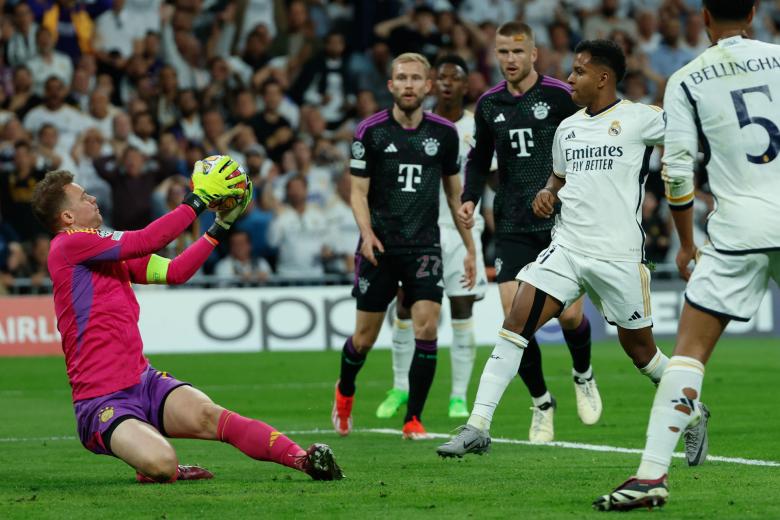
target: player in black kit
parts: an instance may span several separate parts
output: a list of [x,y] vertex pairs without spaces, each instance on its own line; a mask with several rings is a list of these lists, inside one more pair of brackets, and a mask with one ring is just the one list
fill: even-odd
[[[439,188],[442,181],[454,219],[460,205],[459,140],[455,126],[448,120],[422,110],[422,101],[431,89],[430,66],[426,58],[418,54],[406,53],[394,59],[388,87],[394,98],[394,108],[381,111],[358,124],[352,146],[351,171],[352,175],[351,204],[361,235],[356,260],[354,294],[357,301],[356,333],[347,339],[342,352],[340,378],[336,386],[332,418],[335,430],[342,435],[348,435],[352,427],[351,413],[355,391],[355,379],[378,335],[388,306],[397,293],[399,282],[404,286],[404,305],[411,309],[415,340],[415,350],[409,374],[410,392],[403,433],[406,439],[419,439],[427,437],[420,418],[435,372],[437,352],[437,327],[443,291],[441,253],[438,222]],[[457,223],[458,229],[468,252],[464,261],[467,285],[473,286],[475,278],[475,248],[471,234],[462,223]]]
[[[465,188],[459,215],[463,223],[470,225],[475,207],[483,192],[494,151],[498,159],[499,182],[494,205],[496,232],[496,271],[504,315],[508,314],[518,286],[515,276],[527,264],[533,262],[550,243],[554,219],[540,219],[533,215],[531,204],[537,192],[544,187],[552,171],[551,149],[555,131],[561,121],[580,109],[571,99],[569,84],[537,73],[534,67],[536,51],[532,29],[524,23],[510,22],[499,27],[496,37],[496,54],[505,80],[483,94],[475,110],[475,146],[467,162]],[[558,317],[572,357],[574,381],[579,416],[585,424],[594,424],[601,415],[601,401],[591,368],[590,326],[583,312],[583,303],[581,299]],[[534,337],[525,350],[519,372],[531,395],[534,407],[529,439],[538,442],[550,442],[554,436],[553,418],[556,402],[547,389],[542,370],[541,351]]]

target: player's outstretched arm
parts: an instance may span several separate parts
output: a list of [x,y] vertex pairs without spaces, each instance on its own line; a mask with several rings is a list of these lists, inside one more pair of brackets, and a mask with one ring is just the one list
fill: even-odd
[[368,204],[368,194],[370,186],[370,177],[359,177],[353,175],[351,179],[351,190],[350,199],[352,210],[359,228],[361,237],[360,254],[372,264],[378,265],[375,252],[384,253],[384,247],[371,228],[371,223],[370,212]]
[[456,226],[466,248],[467,252],[464,262],[464,273],[463,286],[469,289],[473,288],[476,282],[476,250],[472,234],[469,230],[471,226],[466,226],[459,217],[460,204],[459,203],[459,197],[461,190],[461,183],[458,175],[443,176],[443,186],[449,207]]
[[180,206],[152,222],[144,228],[136,231],[116,232],[108,234],[91,230],[83,232],[73,232],[73,238],[64,243],[64,251],[69,261],[73,264],[92,262],[126,260],[145,257],[163,248],[189,227],[195,219],[207,206],[209,202],[227,195],[242,195],[245,188],[234,188],[235,184],[247,182],[244,172],[234,175],[239,165],[228,158],[224,168],[214,169],[206,183],[201,180],[205,175],[198,175],[198,162],[193,173],[193,193],[189,194]]
[[235,222],[245,211],[253,195],[252,183],[248,181],[247,190],[241,204],[230,210],[219,212],[215,222],[205,234],[172,260],[156,255],[150,255],[142,258],[130,260],[126,263],[130,269],[131,278],[135,283],[179,285],[184,283],[192,277],[209,257],[216,245],[227,237],[230,229]]
[[549,218],[555,213],[555,205],[558,201],[558,192],[565,184],[565,179],[553,173],[550,177],[545,187],[538,192],[532,204],[532,209],[535,215],[540,218]]

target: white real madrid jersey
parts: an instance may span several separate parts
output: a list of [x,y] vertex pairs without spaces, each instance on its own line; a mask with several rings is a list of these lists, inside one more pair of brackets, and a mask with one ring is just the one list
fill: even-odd
[[558,193],[562,206],[553,231],[554,241],[583,255],[606,260],[644,262],[644,232],[641,226],[641,208],[644,195],[644,187],[653,147],[663,141],[665,122],[664,112],[658,107],[619,100],[597,114],[589,114],[585,108],[562,121],[556,132],[552,148],[554,174],[567,182]]
[[665,103],[668,119],[665,148],[666,179],[672,189],[687,186],[683,191],[693,192],[694,161],[701,143],[710,188],[715,197],[716,205],[707,222],[708,237],[717,251],[729,253],[744,253],[780,249],[780,105],[780,46],[734,36],[721,40],[674,74],[666,86]]
[[[461,167],[460,176],[462,185],[465,181],[465,167],[468,156],[475,143],[474,138],[475,127],[474,114],[470,111],[464,110],[463,115],[455,124],[459,138],[459,154]],[[446,195],[442,187],[440,191],[439,225],[455,228],[450,209],[447,203]],[[475,210],[475,228],[481,232],[484,228],[484,219],[481,214],[481,204]]]

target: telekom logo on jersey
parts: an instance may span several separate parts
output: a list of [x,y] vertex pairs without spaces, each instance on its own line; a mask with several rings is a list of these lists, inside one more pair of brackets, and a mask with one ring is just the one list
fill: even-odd
[[404,185],[400,191],[409,192],[417,192],[413,185],[420,184],[421,178],[422,166],[415,164],[399,164],[399,176],[397,181]]
[[510,141],[512,149],[519,149],[517,156],[520,157],[530,157],[531,155],[528,150],[529,148],[534,146],[532,129],[528,128],[524,128],[522,129],[510,129],[509,131]]

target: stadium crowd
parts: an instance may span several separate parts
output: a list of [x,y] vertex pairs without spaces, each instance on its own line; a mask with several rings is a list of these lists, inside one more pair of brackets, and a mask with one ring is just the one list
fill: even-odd
[[[208,155],[229,154],[245,166],[255,185],[255,199],[222,250],[209,261],[203,274],[217,274],[221,285],[256,285],[274,281],[349,277],[358,233],[349,205],[348,156],[356,123],[393,102],[385,85],[393,55],[418,51],[433,61],[442,54],[458,53],[470,67],[468,104],[471,109],[481,94],[502,78],[491,49],[496,27],[516,18],[533,26],[539,51],[537,71],[565,80],[571,68],[574,46],[582,39],[610,37],[625,49],[629,71],[621,86],[623,98],[661,105],[666,78],[708,46],[698,0],[288,0],[27,0],[7,0],[0,17],[0,293],[48,292],[46,261],[50,239],[32,215],[30,201],[35,184],[52,168],[73,171],[77,182],[98,198],[106,227],[121,230],[139,229],[180,203],[186,194],[193,162]],[[676,244],[659,174],[660,152],[652,156],[643,215],[648,259],[660,263],[674,257]],[[762,2],[753,30],[760,39],[780,44],[780,0]],[[187,234],[169,245],[164,256],[176,256],[211,224],[215,214],[206,211]],[[713,203],[702,174],[695,206],[699,234]],[[486,260],[490,263],[490,197],[486,197]]]

